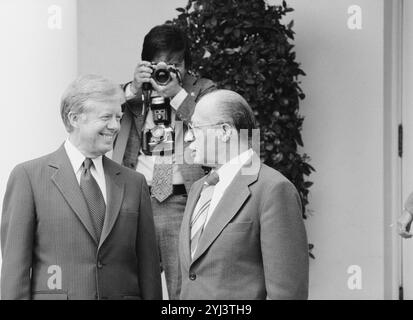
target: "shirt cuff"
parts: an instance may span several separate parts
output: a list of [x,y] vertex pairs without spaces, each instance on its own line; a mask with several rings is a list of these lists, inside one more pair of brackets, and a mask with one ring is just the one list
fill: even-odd
[[175,96],[170,102],[171,105],[176,111],[182,103],[184,101],[188,94],[186,90],[182,88]]
[[129,100],[131,98],[135,97],[135,94],[132,93],[131,87],[132,83],[128,83],[130,84],[127,84],[124,91],[125,93],[126,99]]

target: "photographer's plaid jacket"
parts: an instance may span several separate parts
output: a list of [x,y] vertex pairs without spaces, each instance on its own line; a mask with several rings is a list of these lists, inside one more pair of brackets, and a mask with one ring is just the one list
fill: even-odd
[[[143,105],[141,97],[136,97],[126,102],[123,106],[124,112],[121,124],[121,129],[114,146],[112,159],[117,162],[131,169],[136,170],[139,155],[142,145],[142,132],[146,115],[143,111]],[[176,112],[176,121],[189,121],[193,113],[196,102],[205,94],[216,89],[215,85],[211,80],[203,78],[198,78],[188,74],[184,77],[183,84],[183,88],[189,93]],[[179,164],[179,168],[184,179],[185,187],[188,193],[193,183],[204,175],[201,165],[198,165],[185,162],[184,159],[190,159],[189,152],[187,144],[179,145],[183,143],[183,136],[182,127],[176,126],[175,137],[176,145],[175,150],[184,150],[184,154],[176,154],[175,157]]]

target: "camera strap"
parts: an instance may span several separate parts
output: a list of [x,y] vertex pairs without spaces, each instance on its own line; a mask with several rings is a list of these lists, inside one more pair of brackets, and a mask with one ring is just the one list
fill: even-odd
[[145,120],[148,113],[148,111],[150,108],[150,102],[152,90],[143,90],[142,93],[142,99],[143,103],[142,114],[144,117]]
[[181,72],[179,70],[175,70],[177,71],[175,72],[180,86],[184,85],[183,84]]

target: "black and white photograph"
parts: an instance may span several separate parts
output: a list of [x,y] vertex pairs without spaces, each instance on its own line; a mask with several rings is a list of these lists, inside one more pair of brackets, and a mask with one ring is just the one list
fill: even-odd
[[413,0],[12,0],[0,0],[0,80],[3,148],[0,163],[0,300],[163,300],[156,308],[159,316],[187,319],[202,315],[252,317],[259,307],[253,303],[260,300],[413,300],[413,37]]

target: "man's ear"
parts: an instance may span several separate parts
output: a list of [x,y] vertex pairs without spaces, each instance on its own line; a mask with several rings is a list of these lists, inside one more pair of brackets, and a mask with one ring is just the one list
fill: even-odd
[[78,126],[78,125],[81,115],[77,113],[69,112],[68,117],[68,121],[69,119],[70,124],[73,128],[77,128]]
[[225,123],[221,126],[220,137],[223,143],[229,141],[230,138],[233,133],[233,128],[228,124]]

